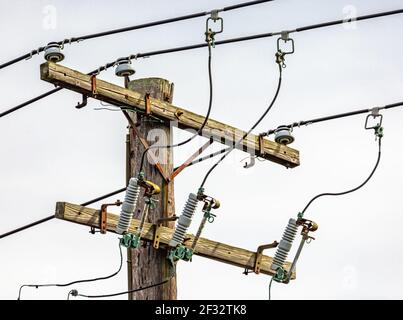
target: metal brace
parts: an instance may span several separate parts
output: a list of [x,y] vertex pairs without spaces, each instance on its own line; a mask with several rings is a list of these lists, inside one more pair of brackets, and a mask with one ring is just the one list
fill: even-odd
[[263,151],[264,137],[263,135],[259,135],[258,141],[259,143],[259,151],[258,149],[259,155],[260,157],[264,157],[265,156],[265,152]]
[[95,98],[97,95],[97,83],[96,74],[92,75],[91,76],[91,86],[92,96]]
[[261,273],[260,272],[261,266],[261,262],[263,255],[263,251],[267,249],[275,248],[277,247],[279,243],[276,241],[272,242],[274,243],[259,246],[256,253],[255,263],[254,268],[254,272],[257,274]]
[[[100,231],[98,231],[102,234],[106,234],[107,230],[107,210],[108,206],[119,206],[123,203],[119,200],[118,199],[115,203],[111,203],[103,204],[101,206],[99,222],[99,227]],[[91,227],[90,233],[93,234],[95,234],[96,233],[95,228],[96,227]]]
[[145,95],[145,114],[146,116],[150,116],[151,114],[151,110],[150,95],[151,94],[147,93]]
[[155,229],[153,243],[153,247],[156,249],[160,248],[159,247],[160,239],[161,227],[162,227],[164,222],[175,221],[179,218],[178,216],[174,215],[175,216],[164,218],[158,219],[156,226],[155,224]]

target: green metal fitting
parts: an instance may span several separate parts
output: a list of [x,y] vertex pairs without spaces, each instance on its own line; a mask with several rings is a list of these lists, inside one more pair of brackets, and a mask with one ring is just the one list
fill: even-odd
[[140,240],[141,240],[139,236],[129,233],[125,233],[120,240],[120,244],[125,247],[128,248],[138,248],[140,245]]
[[280,267],[276,270],[276,274],[273,276],[273,280],[280,283],[283,283],[286,278],[287,274],[287,272],[281,267]]
[[171,250],[168,259],[173,263],[177,262],[178,260],[191,261],[192,259],[193,254],[193,250],[183,245],[180,245],[175,248],[176,249]]
[[373,129],[375,129],[375,133],[376,137],[381,138],[385,135],[384,134],[383,127],[379,126],[377,126]]

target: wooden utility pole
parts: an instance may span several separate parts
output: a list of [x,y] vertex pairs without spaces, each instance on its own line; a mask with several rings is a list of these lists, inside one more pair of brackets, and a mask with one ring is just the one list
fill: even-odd
[[[129,290],[164,281],[173,271],[172,267],[167,258],[167,251],[163,249],[158,250],[154,249],[151,242],[145,242],[143,246],[138,249],[128,248],[128,284]],[[170,129],[170,123],[166,122],[144,115],[138,115],[130,113],[133,123],[137,124],[137,130],[130,127],[130,149],[129,166],[132,178],[138,175],[140,168],[141,157],[145,149],[141,139],[146,139],[151,130],[161,130],[167,139],[163,144],[170,143],[172,139]],[[144,166],[145,178],[161,186],[161,192],[156,199],[158,200],[157,204],[155,209],[151,210],[148,216],[148,222],[156,224],[160,218],[166,218],[175,215],[174,192],[174,185],[173,181],[168,183],[158,170],[154,164],[150,164],[147,156]],[[153,98],[170,103],[172,103],[173,93],[173,85],[166,80],[158,78],[147,78],[132,81],[128,83],[128,89],[138,92],[144,95],[148,94]],[[174,277],[167,283],[163,285],[145,290],[129,294],[129,299],[134,300],[173,300],[177,298],[176,285],[176,278]],[[170,149],[162,148],[150,150],[149,153],[155,152],[159,157],[165,160],[161,164],[164,173],[170,174],[173,170],[172,153]],[[144,207],[144,201],[140,196],[138,208]],[[174,221],[164,225],[174,228]],[[135,216],[137,219],[141,213],[137,212]],[[151,145],[157,141],[147,141]]]
[[[209,119],[201,134],[210,140],[173,173],[172,150],[164,148],[150,150],[149,155],[145,160],[144,171],[146,179],[158,184],[162,191],[157,197],[157,206],[150,213],[142,234],[143,246],[138,249],[128,249],[128,260],[129,289],[135,289],[162,282],[170,277],[173,271],[167,256],[167,248],[174,231],[174,222],[164,223],[165,228],[158,219],[172,217],[175,214],[173,180],[189,163],[210,145],[213,141],[230,146],[292,169],[299,165],[299,151],[257,135],[250,134],[238,144],[234,144],[244,136],[244,131],[213,119]],[[126,140],[127,159],[126,163],[127,181],[132,176],[136,177],[139,173],[141,157],[146,147],[154,144],[158,141],[147,141],[149,133],[153,130],[159,130],[167,139],[157,143],[163,145],[172,143],[170,128],[170,122],[174,121],[179,128],[198,130],[205,118],[188,110],[172,105],[173,87],[167,80],[156,78],[143,79],[127,82],[127,89],[54,63],[50,62],[41,65],[41,79],[83,94],[84,98],[90,97],[117,105],[132,107],[137,113],[126,114],[130,125],[129,134]],[[194,250],[194,254],[218,261],[238,266],[256,272],[272,275],[276,272],[270,268],[273,259],[262,254],[263,250],[273,248],[277,243],[259,246],[255,252],[206,239],[200,238]],[[56,213],[58,218],[115,232],[118,216],[102,212],[107,221],[106,225],[101,217],[102,211],[64,203],[58,203]],[[176,277],[165,284],[129,295],[129,299],[176,299]],[[187,233],[183,245],[190,248],[194,236]],[[133,219],[129,231],[134,232],[139,224],[138,219]],[[145,206],[140,194],[139,209]],[[286,263],[284,267],[288,271],[290,264]],[[149,163],[148,158],[153,158],[153,163]],[[155,158],[163,159],[160,164]],[[135,218],[139,217],[140,213],[136,212]],[[157,241],[164,245],[159,247]]]

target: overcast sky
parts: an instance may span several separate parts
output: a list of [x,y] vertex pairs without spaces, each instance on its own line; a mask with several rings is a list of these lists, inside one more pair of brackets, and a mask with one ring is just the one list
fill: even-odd
[[[119,112],[93,110],[101,105],[91,98],[87,108],[80,110],[73,108],[81,97],[73,92],[64,90],[0,120],[0,234],[52,214],[57,201],[80,203],[125,186],[125,147],[126,121]],[[318,199],[305,214],[320,225],[315,240],[304,248],[297,269],[297,279],[288,285],[273,284],[272,299],[403,299],[403,250],[401,189],[403,181],[401,131],[402,108],[383,112],[385,133],[381,163],[371,182],[358,192],[342,197]],[[342,191],[360,184],[370,173],[376,160],[377,148],[373,132],[364,130],[365,114],[293,130],[296,140],[292,146],[300,151],[301,166],[290,170],[268,161],[258,162],[252,169],[244,169],[241,160],[248,155],[237,150],[217,169],[206,184],[206,193],[222,200],[216,221],[205,229],[204,237],[251,250],[280,238],[289,218],[294,217],[316,193]],[[403,14],[356,23],[352,26],[341,25],[292,35],[295,41],[295,53],[288,57],[279,98],[269,115],[254,132],[258,133],[286,123],[402,101],[403,47],[402,40]],[[54,1],[1,0],[0,5],[0,63],[4,62],[54,40],[222,7],[243,0],[195,1]],[[0,240],[0,299],[17,299],[19,285],[27,283],[60,283],[113,273],[120,263],[116,234],[90,235],[86,227],[58,220],[52,221]],[[274,94],[278,74],[275,62],[276,38],[269,38],[216,47],[213,51],[214,101],[211,117],[242,129],[248,129],[264,110]],[[224,32],[216,40],[259,33],[291,29],[310,24],[345,18],[350,13],[361,15],[403,8],[403,0],[365,1],[278,0],[274,2],[221,14],[224,19]],[[192,20],[83,42],[66,47],[63,65],[86,72],[123,55],[204,42],[205,17]],[[242,275],[242,269],[195,256],[192,263],[180,262],[178,266],[178,299],[268,299],[269,277],[264,275]],[[207,48],[141,59],[135,62],[136,78],[160,76],[175,83],[174,103],[200,114],[206,113],[208,97]],[[42,54],[0,71],[0,112],[51,89],[53,85],[39,80],[39,66],[44,60]],[[175,181],[176,211],[180,213],[189,192],[196,192],[203,176],[214,160],[186,169]],[[84,294],[100,294],[125,290],[127,286],[126,265],[123,271],[111,280],[73,286]],[[37,290],[28,288],[23,291],[22,299],[65,299],[70,288],[46,288]],[[175,152],[175,164],[179,164],[205,140],[201,138]],[[108,81],[123,84],[110,69],[99,77]],[[177,130],[174,139],[186,136]],[[189,231],[196,232],[197,221]],[[123,194],[110,200],[123,199]]]

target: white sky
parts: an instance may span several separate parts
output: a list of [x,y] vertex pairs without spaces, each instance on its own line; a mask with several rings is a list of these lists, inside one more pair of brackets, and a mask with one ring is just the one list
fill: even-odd
[[[0,199],[0,234],[52,214],[57,201],[82,202],[122,187],[124,183],[126,121],[120,113],[92,110],[100,104],[91,99],[88,107],[79,111],[73,107],[81,99],[78,94],[64,90],[0,120]],[[304,249],[297,268],[297,280],[288,285],[273,284],[272,299],[403,299],[403,251],[399,249],[403,239],[401,231],[402,214],[401,124],[402,108],[384,112],[385,135],[380,166],[371,182],[359,192],[342,197],[320,199],[309,208],[305,216],[320,224],[315,240]],[[372,131],[363,130],[365,115],[295,129],[296,142],[291,146],[301,151],[301,167],[289,170],[269,162],[258,162],[254,168],[245,171],[240,161],[248,155],[237,151],[216,170],[206,185],[206,193],[220,199],[222,204],[215,222],[206,228],[204,237],[253,250],[265,243],[280,239],[289,218],[296,216],[310,198],[320,192],[341,191],[359,184],[367,177],[376,159],[377,148]],[[274,108],[255,133],[294,121],[402,101],[403,45],[401,39],[403,15],[358,22],[354,29],[337,26],[293,35],[296,53],[288,57],[280,96]],[[101,1],[0,1],[0,63],[51,41],[230,5],[241,1]],[[68,282],[76,279],[106,275],[115,271],[119,263],[116,234],[90,236],[86,227],[56,220],[0,240],[0,299],[16,299],[20,284],[31,283]],[[246,130],[263,111],[274,93],[277,77],[275,61],[275,37],[218,47],[213,50],[214,98],[212,117]],[[281,0],[223,14],[225,31],[217,39],[288,29],[345,17],[345,9],[355,8],[360,15],[402,8],[403,0],[359,1]],[[204,37],[205,18],[87,41],[66,47],[64,65],[87,72],[122,55],[202,42]],[[242,269],[195,257],[192,263],[180,263],[178,269],[178,299],[268,299],[269,276],[242,275]],[[136,77],[163,77],[175,83],[174,104],[205,114],[208,100],[207,49],[139,59],[135,64]],[[52,85],[39,80],[39,64],[44,61],[42,55],[0,71],[0,112],[50,89]],[[196,191],[205,172],[214,161],[209,161],[184,171],[175,182],[177,214],[181,211],[188,193]],[[125,290],[127,285],[125,265],[123,271],[111,280],[73,286],[85,294],[108,293]],[[70,288],[46,288],[23,290],[22,299],[65,299]],[[175,151],[175,164],[189,156],[204,139]],[[47,4],[55,7],[57,15],[55,29],[46,28]],[[121,84],[111,70],[102,74],[102,79]],[[190,230],[195,231],[199,222],[196,218]]]

